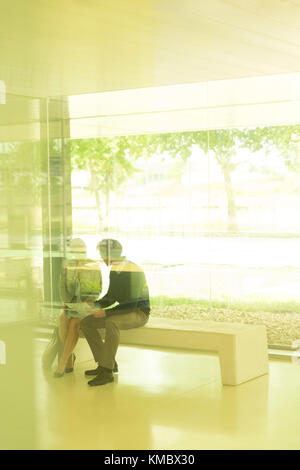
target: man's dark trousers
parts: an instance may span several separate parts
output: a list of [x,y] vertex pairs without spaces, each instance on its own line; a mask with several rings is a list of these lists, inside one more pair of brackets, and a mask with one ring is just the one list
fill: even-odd
[[[120,330],[125,330],[133,328],[137,328],[143,326],[147,323],[149,316],[140,309],[134,310],[124,310],[122,313],[104,317],[97,318],[92,315],[89,315],[80,322],[80,327],[84,334],[92,351],[95,361],[99,363],[101,366],[109,369],[113,369],[115,362],[115,358],[119,344],[120,338]],[[105,340],[104,343],[99,332],[98,329],[105,329]]]

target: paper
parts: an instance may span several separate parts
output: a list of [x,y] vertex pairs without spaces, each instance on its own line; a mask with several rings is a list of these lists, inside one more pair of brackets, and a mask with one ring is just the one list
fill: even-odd
[[94,313],[95,307],[89,305],[89,304],[83,302],[81,303],[66,303],[66,304],[71,310],[75,310],[77,312],[82,316],[86,316],[90,315]]

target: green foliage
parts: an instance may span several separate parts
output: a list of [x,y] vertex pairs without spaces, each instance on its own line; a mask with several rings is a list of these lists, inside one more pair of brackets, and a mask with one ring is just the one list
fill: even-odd
[[8,189],[14,197],[23,197],[26,192],[28,204],[30,200],[32,205],[39,205],[41,194],[41,184],[43,181],[41,177],[40,158],[40,145],[38,142],[22,141],[20,142],[12,142],[0,145],[0,181],[2,185]]
[[[166,153],[174,158],[179,158],[185,162],[191,155],[195,146],[199,147],[204,153],[212,152],[218,163],[221,167],[231,171],[237,166],[233,159],[237,145],[237,141],[239,134],[237,130],[233,130],[221,129],[222,130],[199,131],[175,133],[170,133],[136,137],[135,139],[139,141],[139,145],[144,145],[143,154],[140,150],[140,156],[144,155],[148,156],[156,154],[162,155]],[[137,150],[131,146],[131,151]]]
[[[100,207],[100,201],[97,192],[102,191],[106,196],[106,206],[108,211],[110,191],[119,191],[127,179],[137,171],[134,164],[136,160],[141,158],[145,159],[157,155],[167,155],[184,163],[191,155],[195,147],[200,148],[203,153],[212,155],[215,159],[223,172],[228,209],[228,231],[238,231],[236,218],[237,212],[234,189],[231,180],[231,174],[241,162],[239,149],[248,149],[252,154],[264,148],[267,151],[272,152],[276,151],[283,160],[286,167],[293,171],[298,171],[300,167],[300,125],[290,126],[262,127],[239,129],[226,129],[145,135],[100,138],[71,141],[71,149],[73,169],[88,169],[91,175],[90,188],[95,194],[98,208]],[[251,157],[249,157],[249,167],[251,171]],[[252,165],[252,170],[256,169]]]
[[115,137],[111,138],[105,137],[106,138],[87,139],[83,139],[71,141],[70,146],[72,167],[79,170],[86,169],[90,171],[91,175],[90,190],[101,190],[105,192],[109,190],[115,190],[120,189],[127,178],[137,171],[130,160],[128,152],[128,145],[126,137]]
[[230,171],[234,170],[238,163],[234,160],[239,148],[247,149],[254,153],[264,148],[270,152],[276,150],[284,160],[286,165],[291,169],[295,170],[300,167],[300,125],[292,126],[277,126],[237,129],[221,129],[215,130],[160,134],[153,136],[141,136],[145,148],[145,154],[149,154],[158,153],[162,154],[166,152],[173,157],[180,156],[183,161],[189,158],[193,150],[193,146],[197,146],[205,153],[211,152],[220,166]]
[[155,155],[162,155],[166,153],[172,157],[185,161],[191,156],[194,146],[198,146],[204,153],[211,152],[223,170],[233,171],[238,164],[234,158],[239,148],[247,148],[253,153],[265,148],[271,151],[276,149],[284,159],[286,165],[291,169],[295,170],[300,167],[300,125],[290,126],[264,127],[237,129],[225,129],[149,135],[110,137],[71,141],[71,148],[73,169],[89,169],[95,172],[99,189],[103,189],[107,184],[107,173],[113,175],[116,188],[121,186],[129,176],[135,172],[134,161],[139,158],[145,158]]
[[152,296],[150,299],[152,307],[169,307],[167,306],[178,307],[184,305],[190,305],[197,306],[201,309],[206,309],[206,310],[222,308],[223,309],[237,310],[247,312],[265,312],[281,314],[292,313],[296,313],[300,314],[300,303],[296,301],[284,301],[280,302],[276,301],[250,301],[239,299],[228,301],[215,300],[213,299],[210,301],[206,299],[162,296]]
[[239,137],[241,147],[248,148],[251,152],[255,152],[264,148],[270,152],[276,150],[283,159],[285,164],[290,170],[295,171],[300,170],[300,125],[294,125],[292,126],[277,126],[261,127],[250,129],[246,129],[238,132],[238,139]]

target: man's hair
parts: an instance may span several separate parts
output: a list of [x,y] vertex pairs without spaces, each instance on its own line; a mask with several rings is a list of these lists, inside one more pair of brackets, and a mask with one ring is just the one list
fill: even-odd
[[121,255],[123,248],[121,244],[118,240],[112,239],[102,239],[97,245],[97,249],[101,252],[112,253],[110,254],[114,257],[118,257]]

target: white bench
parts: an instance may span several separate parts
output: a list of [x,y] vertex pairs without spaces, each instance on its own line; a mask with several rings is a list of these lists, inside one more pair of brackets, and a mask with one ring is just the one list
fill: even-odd
[[214,352],[219,355],[222,380],[223,385],[237,385],[268,373],[268,354],[266,328],[262,325],[255,325],[206,321],[186,321],[151,317],[145,327],[121,331],[120,340],[121,344],[141,345],[157,347],[180,348],[191,350],[208,351]]

